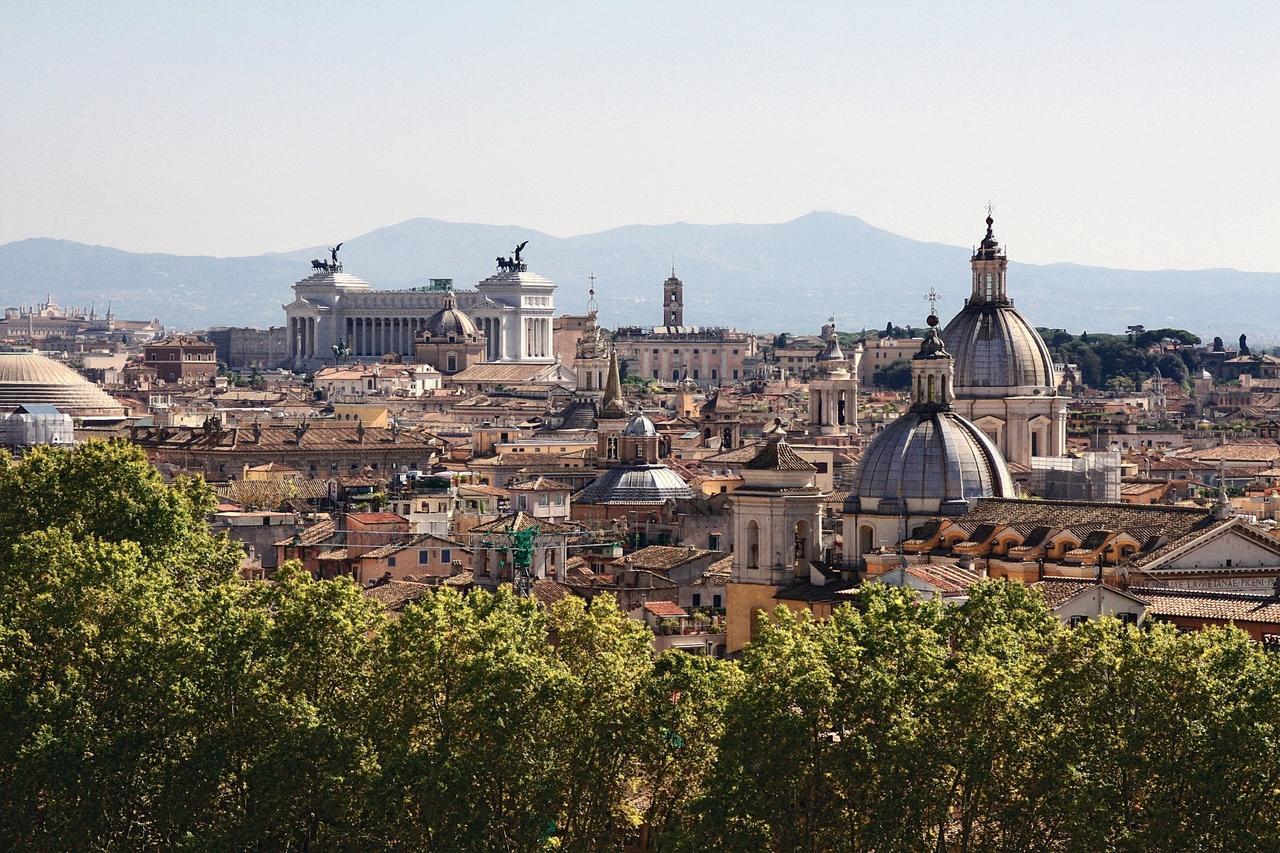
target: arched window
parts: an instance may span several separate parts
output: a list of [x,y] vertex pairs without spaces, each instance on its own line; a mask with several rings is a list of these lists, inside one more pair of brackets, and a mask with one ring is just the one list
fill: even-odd
[[609,459],[614,460],[618,459],[618,437],[615,435],[609,435],[606,440],[606,458]]
[[931,374],[927,377],[928,393],[928,402],[936,402],[936,379],[935,375]]
[[872,550],[874,541],[874,533],[873,528],[869,525],[862,525],[859,530],[859,554],[864,555]]
[[809,546],[810,528],[808,522],[800,519],[796,524],[794,530],[794,541],[795,545],[794,562],[796,573],[807,572],[809,564]]
[[759,525],[754,519],[747,522],[747,541],[746,545],[747,551],[747,567],[753,569],[758,568],[759,542]]

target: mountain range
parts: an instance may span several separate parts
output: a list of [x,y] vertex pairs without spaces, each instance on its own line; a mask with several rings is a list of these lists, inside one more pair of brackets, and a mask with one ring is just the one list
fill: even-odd
[[[888,322],[920,325],[926,312],[923,294],[931,287],[943,294],[938,310],[945,318],[960,308],[969,291],[968,248],[913,240],[872,226],[855,216],[815,212],[781,224],[633,225],[563,239],[522,227],[456,223],[427,218],[413,219],[346,240],[340,255],[344,268],[382,290],[422,286],[431,278],[452,278],[458,288],[469,287],[495,270],[494,258],[528,239],[524,257],[530,269],[557,281],[557,310],[575,314],[585,310],[592,275],[604,325],[659,324],[662,283],[674,266],[685,285],[687,324],[730,325],[755,331],[815,332],[833,314],[841,329],[881,328]],[[120,318],[158,318],[170,328],[202,328],[214,325],[281,325],[292,282],[310,274],[310,259],[328,257],[324,246],[241,258],[138,253],[56,239],[34,238],[0,245],[0,299],[7,305],[35,303],[50,294],[63,305],[111,304]],[[1062,263],[1039,265],[1010,262],[1009,291],[1017,307],[1036,325],[1080,331],[1122,331],[1130,324],[1188,329],[1204,337],[1219,335],[1230,341],[1243,331],[1262,343],[1280,338],[1280,274],[1243,272],[1229,269],[1134,271]]]

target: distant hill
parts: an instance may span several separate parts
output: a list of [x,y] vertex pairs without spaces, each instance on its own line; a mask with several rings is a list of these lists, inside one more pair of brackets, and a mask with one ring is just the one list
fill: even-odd
[[[689,324],[728,324],[747,329],[813,332],[833,313],[842,329],[881,328],[889,321],[919,324],[925,311],[923,293],[933,286],[942,293],[941,314],[958,311],[969,289],[967,248],[917,241],[878,229],[853,216],[814,212],[783,224],[634,225],[564,239],[520,227],[464,224],[419,217],[347,240],[340,254],[346,269],[384,290],[421,285],[429,278],[453,278],[459,288],[470,287],[493,270],[495,257],[526,238],[529,268],[558,281],[557,306],[562,312],[582,311],[593,272],[603,322],[608,326],[658,323],[662,281],[669,273],[673,257],[685,286]],[[0,246],[0,293],[5,304],[31,303],[50,293],[62,304],[112,303],[121,318],[158,318],[173,327],[281,324],[292,282],[309,273],[309,259],[327,256],[323,247],[237,258],[142,254],[54,239],[28,239]],[[1203,336],[1220,335],[1230,340],[1243,331],[1261,343],[1280,338],[1280,274],[1217,269],[1188,271],[1129,271],[1067,264],[1038,265],[1011,263],[1009,288],[1016,304],[1036,325],[1080,330],[1121,331],[1129,324],[1186,328]]]

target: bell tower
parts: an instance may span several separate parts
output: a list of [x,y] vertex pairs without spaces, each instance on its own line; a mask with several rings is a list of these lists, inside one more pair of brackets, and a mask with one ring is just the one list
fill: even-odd
[[663,326],[680,326],[684,325],[683,309],[684,305],[683,294],[683,282],[676,276],[673,266],[671,276],[663,283],[663,301],[664,315]]
[[923,412],[951,411],[954,397],[954,359],[947,351],[937,328],[940,320],[932,309],[927,321],[929,328],[919,350],[911,360],[912,382],[912,411]]
[[811,433],[824,436],[842,436],[857,432],[857,370],[861,355],[861,343],[852,351],[853,359],[848,359],[840,347],[833,317],[823,328],[823,336],[826,340],[826,347],[817,360],[816,375],[809,381],[809,407],[808,418]]

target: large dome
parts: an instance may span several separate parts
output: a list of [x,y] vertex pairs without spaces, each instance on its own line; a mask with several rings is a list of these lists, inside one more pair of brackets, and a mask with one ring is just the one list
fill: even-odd
[[41,404],[53,405],[65,414],[76,416],[122,416],[125,408],[101,389],[68,367],[37,353],[28,351],[0,351],[0,410],[15,408],[20,405]]
[[955,394],[961,398],[1018,396],[1055,393],[1058,383],[1048,348],[1034,327],[1010,305],[988,302],[971,302],[949,322],[942,333],[947,349],[953,354],[955,365]]
[[937,500],[955,506],[979,497],[1012,497],[1014,490],[1007,466],[998,449],[978,427],[950,410],[927,412],[912,410],[887,426],[868,446],[859,464],[853,496],[860,501],[862,511],[876,512],[880,500]]

